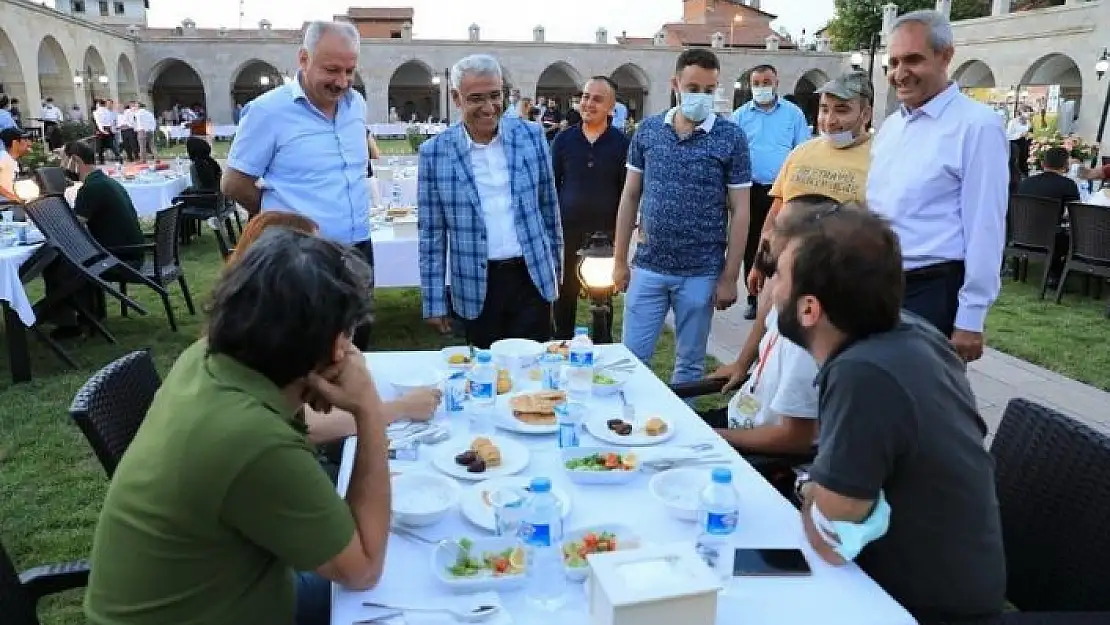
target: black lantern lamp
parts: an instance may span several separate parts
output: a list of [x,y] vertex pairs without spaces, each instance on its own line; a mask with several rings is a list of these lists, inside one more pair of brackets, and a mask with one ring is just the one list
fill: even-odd
[[591,336],[595,344],[612,343],[612,298],[614,291],[613,271],[614,267],[614,248],[608,235],[602,232],[597,232],[590,236],[589,240],[577,253],[579,260],[577,271],[579,277],[583,295],[589,299],[592,323]]
[[[1103,104],[1102,112],[1098,128],[1095,142],[1101,146],[1107,122],[1107,117],[1110,112],[1110,82],[1108,82],[1107,89]],[[1101,56],[1096,63],[1095,68],[1095,73],[1100,82],[1109,70],[1110,72],[1110,52],[1105,47]],[[1091,164],[1091,168],[1097,168],[1099,163],[1099,156],[1096,152]]]

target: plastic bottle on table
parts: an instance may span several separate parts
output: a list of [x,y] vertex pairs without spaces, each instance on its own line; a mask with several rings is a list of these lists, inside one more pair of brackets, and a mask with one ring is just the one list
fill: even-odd
[[701,492],[699,498],[699,533],[696,544],[696,550],[710,567],[723,579],[727,579],[732,574],[734,549],[731,543],[731,535],[736,531],[739,511],[739,498],[733,483],[731,470],[724,467],[713,468],[710,482]]
[[492,419],[497,395],[496,390],[497,370],[493,363],[490,352],[486,350],[477,351],[473,367],[470,372],[470,405],[467,412],[470,416],[470,427],[472,435],[487,434],[492,430]]
[[528,599],[542,609],[553,610],[559,608],[566,600],[567,582],[563,568],[562,545],[562,514],[559,502],[551,490],[551,483],[548,478],[538,477],[531,480],[530,489],[532,495],[525,509],[520,531],[520,535],[527,551]]
[[569,346],[568,355],[567,384],[568,395],[573,399],[579,401],[584,401],[590,396],[592,389],[594,369],[594,347],[588,333],[588,328],[578,326],[575,330],[575,335]]

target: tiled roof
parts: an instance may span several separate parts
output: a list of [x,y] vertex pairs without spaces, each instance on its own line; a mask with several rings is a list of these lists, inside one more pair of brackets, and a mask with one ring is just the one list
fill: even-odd
[[788,48],[793,47],[793,43],[772,30],[769,26],[764,24],[752,25],[743,25],[730,30],[729,25],[709,24],[690,24],[677,22],[665,24],[663,28],[669,38],[675,38],[683,45],[710,45],[714,33],[719,32],[724,35],[726,47],[754,47],[763,48],[766,44],[766,38],[771,35],[779,36],[781,48]]

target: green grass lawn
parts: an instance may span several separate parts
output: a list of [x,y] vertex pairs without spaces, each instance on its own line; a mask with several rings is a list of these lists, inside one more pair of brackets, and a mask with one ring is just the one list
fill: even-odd
[[[377,140],[378,146],[384,155],[401,155],[412,154],[412,149],[406,140]],[[177,143],[171,146],[164,147],[159,150],[159,158],[167,158],[186,157],[185,147],[184,143]],[[212,157],[218,159],[226,159],[231,145],[230,141],[212,142]]]
[[[133,349],[151,347],[160,371],[164,374],[180,351],[200,336],[202,316],[189,316],[175,286],[170,289],[181,331],[170,332],[160,300],[133,287],[137,299],[152,313],[145,317],[119,318],[118,306],[109,305],[108,327],[120,341],[116,346],[97,338],[70,345],[69,350],[81,365],[80,370],[68,371],[44,346],[30,338],[35,380],[27,384],[11,385],[7,359],[0,366],[0,538],[20,569],[38,564],[84,558],[90,546],[91,536],[106,485],[105,474],[66,411],[73,396],[85,380],[100,367]],[[438,349],[450,343],[421,322],[418,289],[393,289],[377,291],[375,339],[380,350]],[[182,249],[190,286],[198,305],[203,307],[221,265],[215,244],[209,235]],[[41,610],[46,625],[84,623],[80,610],[81,593],[77,591],[47,600]],[[652,368],[667,380],[673,360],[673,337],[669,332],[662,337]],[[585,322],[587,313],[585,304],[579,308]],[[620,329],[619,311],[614,327]]]

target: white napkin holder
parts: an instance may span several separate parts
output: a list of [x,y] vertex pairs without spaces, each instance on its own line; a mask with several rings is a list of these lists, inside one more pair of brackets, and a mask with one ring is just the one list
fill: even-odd
[[650,545],[636,549],[589,555],[587,559],[590,572],[585,586],[591,625],[713,625],[716,621],[718,594],[722,587],[720,580],[696,553],[689,542],[660,545]]

